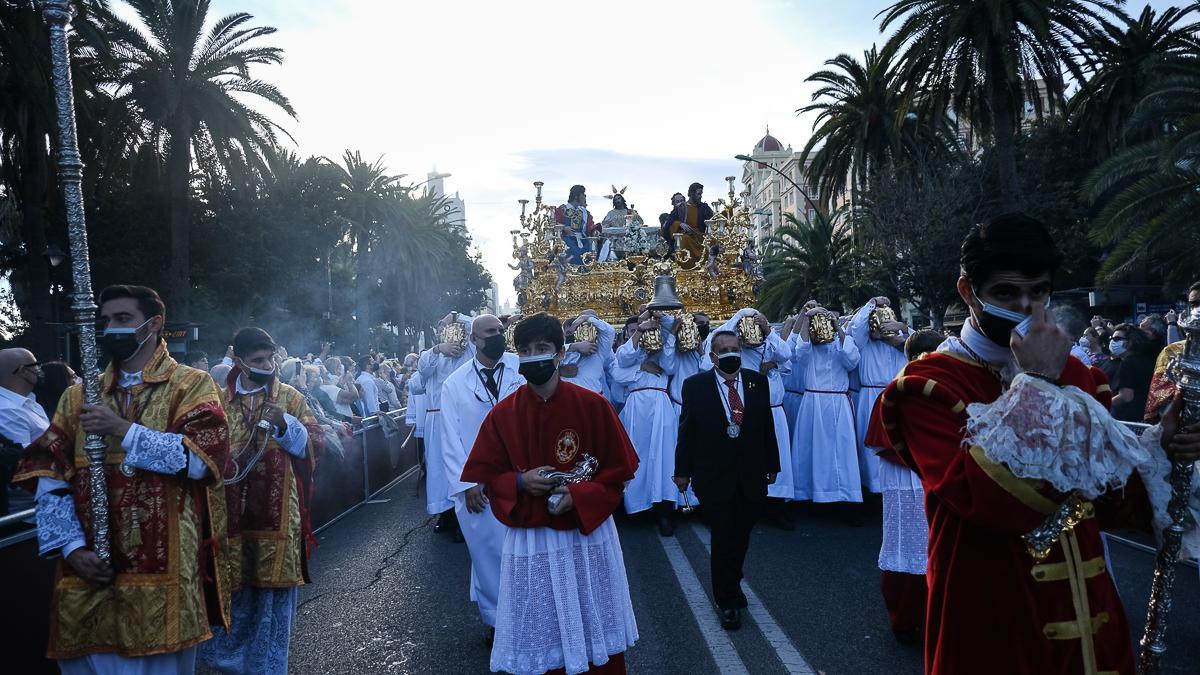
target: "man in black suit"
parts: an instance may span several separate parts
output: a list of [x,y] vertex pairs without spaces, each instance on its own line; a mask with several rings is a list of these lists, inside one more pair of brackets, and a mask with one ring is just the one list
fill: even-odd
[[682,407],[677,444],[674,481],[682,493],[694,479],[693,487],[711,529],[711,572],[714,598],[719,609],[722,625],[727,630],[738,629],[741,623],[740,610],[746,606],[746,599],[740,588],[742,569],[752,527],[767,503],[767,486],[773,483],[780,469],[775,428],[770,408],[768,380],[758,372],[741,369],[741,347],[738,335],[730,331],[718,331],[712,335],[709,357],[715,367],[711,371],[703,371],[686,379],[682,389]]

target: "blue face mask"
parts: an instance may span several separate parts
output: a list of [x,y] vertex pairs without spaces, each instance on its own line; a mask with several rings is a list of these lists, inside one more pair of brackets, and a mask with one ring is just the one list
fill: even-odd
[[1109,346],[1109,350],[1112,356],[1120,356],[1126,351],[1126,347],[1124,341],[1115,339],[1110,341]]

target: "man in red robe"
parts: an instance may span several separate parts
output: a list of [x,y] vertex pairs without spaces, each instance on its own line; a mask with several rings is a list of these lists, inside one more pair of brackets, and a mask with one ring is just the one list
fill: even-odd
[[1039,221],[1012,213],[975,228],[963,243],[958,291],[971,313],[960,338],[950,338],[937,352],[910,363],[883,393],[870,430],[872,442],[895,453],[922,478],[929,524],[928,601],[925,654],[927,674],[1134,672],[1128,624],[1105,558],[1092,499],[1125,481],[1134,466],[1149,457],[1136,438],[1106,412],[1112,394],[1102,374],[1069,356],[1071,341],[1046,308],[1060,257],[1054,242]]
[[633,478],[638,459],[611,405],[600,395],[560,379],[557,369],[564,355],[564,336],[559,319],[541,312],[520,321],[513,336],[526,384],[496,405],[483,422],[462,473],[461,481],[485,484],[484,494],[498,520],[506,526],[501,562],[500,586],[490,670],[517,673],[568,672],[625,673],[624,653],[638,638],[619,539],[611,514],[621,502],[624,484]]

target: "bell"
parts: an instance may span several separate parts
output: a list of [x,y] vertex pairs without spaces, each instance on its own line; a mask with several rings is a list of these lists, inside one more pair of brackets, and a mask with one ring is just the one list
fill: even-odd
[[666,311],[682,309],[684,305],[676,295],[676,281],[672,275],[664,274],[655,277],[653,298],[646,308],[653,311]]

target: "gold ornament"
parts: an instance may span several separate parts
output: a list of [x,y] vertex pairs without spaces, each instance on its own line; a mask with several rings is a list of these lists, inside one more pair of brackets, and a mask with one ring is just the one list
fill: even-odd
[[755,315],[742,317],[737,324],[737,331],[743,345],[747,347],[757,347],[762,345],[765,340],[761,327]]
[[815,345],[827,344],[833,342],[836,334],[835,322],[832,313],[826,312],[819,312],[811,317],[810,330],[811,342]]
[[643,350],[651,354],[661,351],[663,347],[663,342],[661,328],[656,326],[641,333],[639,344]]
[[450,322],[449,322],[441,328],[439,335],[440,343],[447,344],[466,346],[467,336],[464,324],[458,321],[458,314],[454,312]]
[[589,321],[584,321],[575,328],[574,336],[576,341],[589,342],[594,344],[598,344],[598,329]]
[[688,312],[681,312],[678,317],[678,326],[676,338],[676,351],[683,353],[693,352],[700,348],[702,341],[700,338],[699,331],[693,314]]
[[870,333],[884,337],[892,337],[897,336],[900,332],[893,330],[884,330],[882,325],[896,320],[896,315],[893,309],[889,306],[877,306],[872,312],[868,320]]

